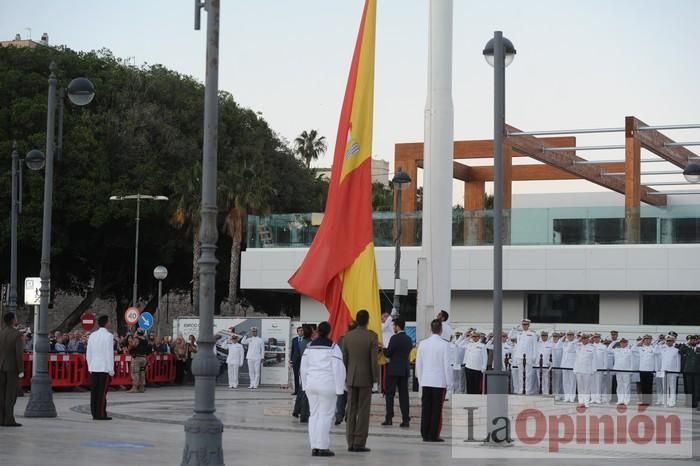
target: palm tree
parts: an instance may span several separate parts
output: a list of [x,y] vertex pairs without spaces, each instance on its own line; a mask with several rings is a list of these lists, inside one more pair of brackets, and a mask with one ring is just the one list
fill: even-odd
[[224,231],[232,238],[229,280],[229,287],[227,301],[228,313],[234,314],[237,296],[240,266],[241,246],[243,238],[243,232],[247,230],[247,217],[249,212],[258,212],[263,213],[269,211],[269,201],[275,190],[253,167],[244,162],[242,168],[234,166],[223,175],[219,183],[220,197],[226,214],[224,222]]
[[173,185],[174,191],[174,198],[177,202],[177,206],[169,222],[177,228],[187,227],[188,232],[192,233],[193,245],[192,282],[192,296],[195,315],[198,315],[199,305],[199,269],[198,262],[200,255],[200,246],[199,237],[201,197],[201,183],[202,173],[201,162],[197,161],[190,170],[184,170],[177,174]]
[[325,153],[327,149],[327,145],[325,136],[319,136],[317,130],[312,130],[308,132],[305,129],[294,141],[294,152],[298,155],[305,161],[307,168],[310,168],[310,164],[312,160],[317,160],[321,155]]

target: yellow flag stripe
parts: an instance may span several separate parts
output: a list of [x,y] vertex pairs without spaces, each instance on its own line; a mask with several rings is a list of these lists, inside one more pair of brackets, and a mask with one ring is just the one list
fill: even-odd
[[359,310],[365,309],[370,313],[369,329],[377,333],[380,343],[382,339],[381,318],[377,276],[373,243],[369,243],[352,265],[345,270],[342,277],[342,298],[348,309],[353,319]]

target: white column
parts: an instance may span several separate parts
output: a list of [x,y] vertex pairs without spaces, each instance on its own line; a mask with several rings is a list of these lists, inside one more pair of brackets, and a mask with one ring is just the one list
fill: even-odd
[[450,313],[451,297],[451,253],[452,231],[453,126],[452,79],[452,42],[453,0],[430,0],[429,25],[428,88],[425,112],[424,171],[423,182],[422,255],[427,261],[427,274],[424,292],[426,306],[418,310],[417,320],[425,320],[433,317],[424,315],[431,306],[435,313],[443,309]]

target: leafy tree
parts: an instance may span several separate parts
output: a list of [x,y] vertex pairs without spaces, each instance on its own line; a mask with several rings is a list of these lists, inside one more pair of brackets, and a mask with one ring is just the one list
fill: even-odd
[[319,136],[317,130],[313,129],[308,132],[305,130],[294,140],[294,150],[305,162],[307,168],[310,168],[310,164],[312,160],[316,160],[327,151],[327,145],[325,136]]

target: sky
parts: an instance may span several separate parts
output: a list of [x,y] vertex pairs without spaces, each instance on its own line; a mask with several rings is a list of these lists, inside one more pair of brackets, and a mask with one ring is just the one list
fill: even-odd
[[[650,124],[700,123],[700,66],[696,46],[700,41],[700,0],[489,0],[454,0],[453,89],[455,139],[491,139],[493,128],[493,72],[482,57],[482,49],[495,30],[502,30],[519,52],[507,70],[506,122],[525,130],[609,127],[624,126],[624,117],[631,114]],[[316,129],[328,139],[329,151],[315,166],[330,166],[344,90],[364,0],[221,0],[220,88],[230,92],[239,103],[261,113],[277,133],[291,142],[303,130]],[[193,30],[193,2],[189,0],[108,1],[68,0],[0,0],[0,40],[11,40],[16,33],[38,40],[47,31],[51,45],[63,44],[74,50],[110,49],[117,57],[131,57],[136,64],[160,64],[203,81],[204,71],[206,12],[202,17],[203,30]],[[423,114],[426,98],[429,0],[378,0],[376,51],[374,135],[374,156],[393,162],[394,143],[423,141]],[[596,190],[589,182],[516,182],[513,192]],[[624,144],[622,133],[578,137],[578,145]],[[677,141],[700,141],[700,130],[666,132]],[[590,159],[620,159],[622,150],[579,154]],[[455,182],[455,203],[461,203],[462,189]],[[654,163],[648,168],[668,170],[667,164]]]

